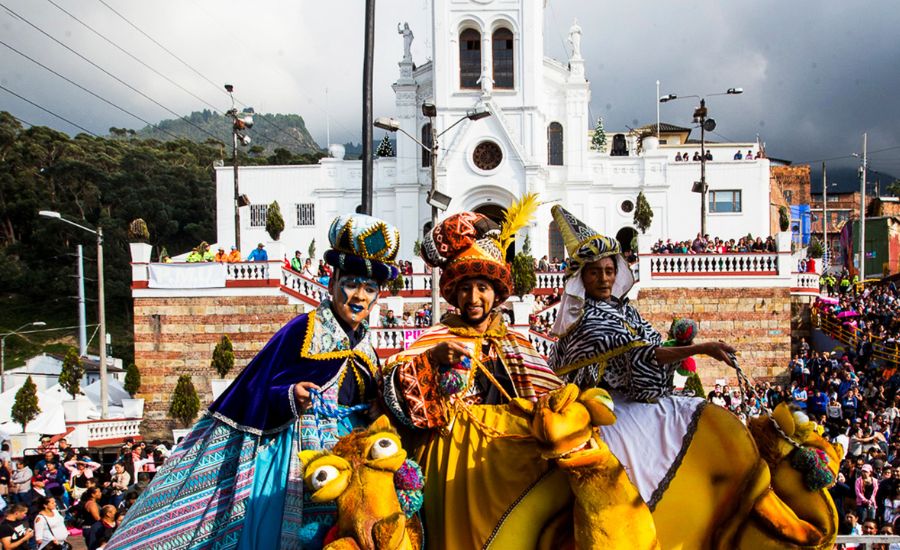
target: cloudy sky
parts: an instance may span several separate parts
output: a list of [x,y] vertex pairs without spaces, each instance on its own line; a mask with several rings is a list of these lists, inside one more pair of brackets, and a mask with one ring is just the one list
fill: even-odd
[[[661,80],[661,93],[708,94],[742,86],[744,95],[710,98],[708,105],[719,126],[714,139],[752,141],[759,134],[771,155],[796,161],[849,166],[857,161],[848,156],[862,149],[862,132],[868,132],[871,169],[900,175],[900,7],[895,0],[845,1],[767,0],[745,3],[705,0],[654,2],[550,0],[545,11],[545,54],[565,60],[565,35],[576,16],[583,28],[583,51],[592,88],[592,116],[603,116],[608,130],[656,122],[655,81]],[[297,113],[303,116],[316,141],[326,144],[326,112],[330,112],[331,142],[360,140],[363,0],[261,0],[251,3],[228,0],[0,0],[0,86],[0,110],[7,110],[26,121],[75,133],[79,130],[12,95],[11,91],[101,135],[111,126],[141,128],[143,122],[89,95],[9,49],[16,49],[151,123],[204,108],[227,109],[231,105],[220,84],[231,82],[240,101],[263,112]],[[412,56],[420,65],[430,57],[429,4],[428,0],[377,0],[375,87],[375,116],[392,113],[392,90],[403,45],[395,24],[407,20],[415,33]],[[662,121],[689,126],[693,104],[691,99],[662,105]],[[173,82],[167,81],[94,33],[61,10],[70,13]],[[143,97],[53,41],[48,34],[142,93]]]

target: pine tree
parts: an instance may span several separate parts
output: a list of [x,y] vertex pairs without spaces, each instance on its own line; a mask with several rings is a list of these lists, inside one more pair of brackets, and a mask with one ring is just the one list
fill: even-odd
[[230,339],[227,335],[223,335],[215,347],[212,358],[211,365],[216,371],[222,379],[231,371],[234,366],[235,360],[232,343]]
[[395,152],[391,143],[387,135],[384,136],[377,149],[375,153],[377,157],[395,157]]
[[14,422],[21,424],[24,432],[26,431],[27,424],[36,418],[41,411],[38,403],[37,388],[29,375],[24,384],[16,393],[11,412],[11,417]]
[[653,212],[647,200],[642,192],[639,192],[633,220],[636,227],[644,234],[651,224],[653,216]]
[[266,231],[273,240],[277,241],[285,227],[284,219],[283,219],[278,202],[276,200],[268,206],[266,217]]
[[59,384],[72,396],[75,400],[80,392],[80,383],[85,371],[84,367],[76,349],[71,346],[66,353],[58,379]]
[[173,396],[169,411],[169,416],[180,422],[184,427],[188,427],[196,417],[200,409],[200,401],[195,388],[189,375],[184,374],[179,377]]
[[534,288],[536,284],[536,279],[534,265],[534,259],[530,254],[530,238],[526,235],[523,250],[514,257],[511,268],[513,281],[516,295],[521,297],[531,292]]
[[603,121],[602,117],[599,117],[592,135],[591,145],[591,149],[603,153],[606,149],[606,135],[603,126]]
[[125,378],[123,387],[133,398],[138,392],[141,385],[141,378],[140,373],[137,367],[134,363],[130,363],[126,368]]

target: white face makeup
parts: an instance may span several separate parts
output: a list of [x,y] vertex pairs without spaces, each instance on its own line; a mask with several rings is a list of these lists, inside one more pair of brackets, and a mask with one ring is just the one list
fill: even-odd
[[333,284],[332,293],[332,300],[334,312],[346,323],[355,329],[367,318],[379,296],[379,285],[374,279],[358,276],[342,276]]

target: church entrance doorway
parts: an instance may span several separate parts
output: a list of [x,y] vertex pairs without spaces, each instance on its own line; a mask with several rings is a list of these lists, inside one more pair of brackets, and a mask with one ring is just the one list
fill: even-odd
[[[487,203],[479,206],[474,209],[474,212],[479,213],[487,217],[499,225],[503,223],[506,215],[507,209],[497,204],[491,203]],[[512,243],[506,251],[506,261],[511,263],[515,255],[515,242]]]
[[638,234],[637,230],[629,226],[625,226],[616,233],[616,239],[619,244],[623,254],[628,260],[630,256],[637,254],[637,243],[636,241]]

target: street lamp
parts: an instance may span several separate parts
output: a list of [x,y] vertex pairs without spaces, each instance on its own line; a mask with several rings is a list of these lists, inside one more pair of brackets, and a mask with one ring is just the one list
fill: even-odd
[[237,150],[239,140],[241,145],[250,146],[251,139],[244,131],[251,129],[254,123],[252,109],[240,113],[236,110],[232,84],[225,84],[225,88],[231,98],[232,108],[225,114],[232,119],[233,164],[234,196],[234,212],[235,244],[236,250],[241,251],[240,236],[240,222],[239,207],[248,205],[249,201],[245,196],[241,196],[239,192],[239,171]]
[[103,231],[100,225],[95,229],[74,222],[65,218],[58,212],[54,211],[43,210],[39,212],[40,216],[59,220],[96,235],[97,247],[98,293],[98,310],[100,338],[99,345],[99,364],[101,411],[101,419],[108,419],[108,387],[107,372],[106,339],[105,298],[103,256]]
[[[432,103],[422,103],[422,114],[429,119],[431,130],[431,146],[427,146],[416,137],[405,131],[398,120],[387,117],[379,117],[372,123],[376,127],[391,132],[399,132],[407,136],[429,153],[431,158],[430,168],[431,185],[427,203],[432,206],[431,217],[431,228],[436,227],[439,211],[445,211],[449,206],[451,198],[437,191],[437,174],[436,170],[439,146],[437,140],[455,126],[466,120],[476,121],[491,116],[491,112],[481,105],[467,111],[465,115],[439,133],[435,127],[434,120],[437,114],[437,107]],[[433,269],[431,281],[432,309],[432,325],[438,324],[440,316],[439,301],[439,285],[437,269]]]
[[16,329],[2,335],[0,339],[0,393],[5,392],[5,344],[6,338],[29,326],[40,326],[38,327],[46,326],[46,323],[42,321],[35,321],[30,323],[27,323]]
[[714,130],[716,126],[715,120],[707,117],[708,112],[705,103],[706,97],[722,95],[736,95],[744,93],[741,87],[728,88],[726,92],[707,94],[703,97],[696,95],[679,96],[675,94],[668,94],[659,98],[660,104],[679,99],[694,98],[701,100],[693,114],[693,122],[699,125],[701,132],[701,153],[700,157],[701,169],[701,176],[700,181],[696,182],[692,190],[701,194],[701,236],[705,236],[707,232],[707,200],[706,163],[705,132]]

